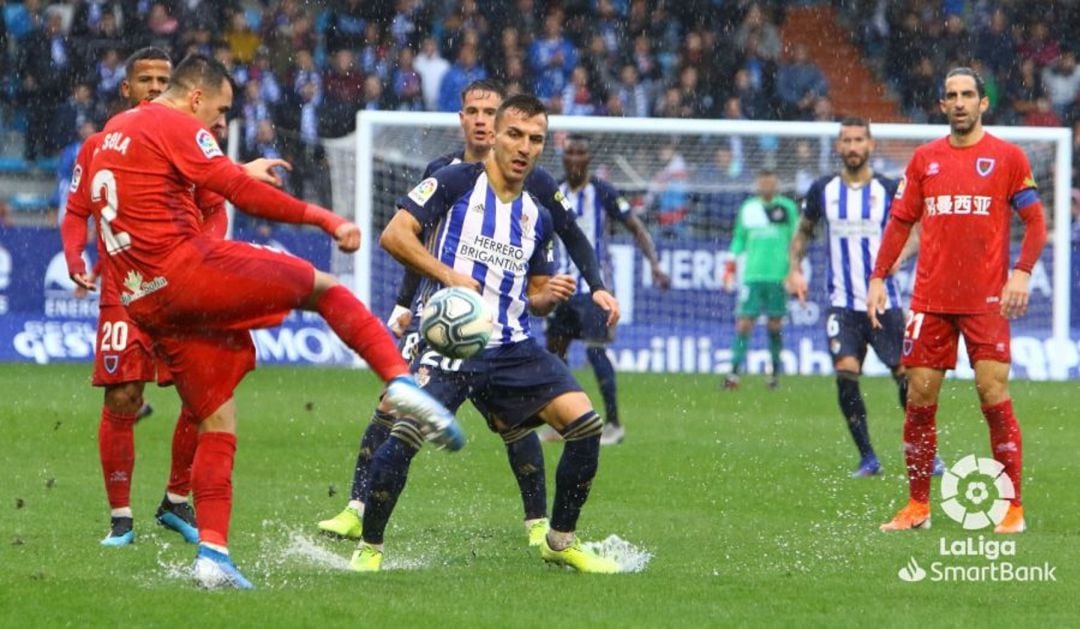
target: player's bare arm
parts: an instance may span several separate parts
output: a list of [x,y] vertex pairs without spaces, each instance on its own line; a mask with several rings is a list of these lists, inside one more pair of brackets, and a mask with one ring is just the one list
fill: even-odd
[[629,216],[624,224],[633,236],[638,247],[650,265],[654,285],[663,290],[667,290],[670,286],[670,278],[661,268],[653,240],[639,219],[635,216]]
[[530,276],[527,291],[530,312],[538,316],[545,316],[549,314],[561,303],[565,302],[576,293],[576,281],[573,276],[565,274],[551,276]]
[[411,269],[445,286],[461,286],[480,292],[480,283],[476,280],[457,272],[434,257],[424,246],[420,238],[422,227],[419,221],[410,212],[399,209],[384,230],[380,238],[380,245],[394,258]]
[[805,303],[808,290],[808,285],[800,264],[805,256],[807,242],[813,238],[815,223],[806,217],[802,217],[791,243],[789,254],[789,272],[787,283],[789,291],[796,295],[801,303]]

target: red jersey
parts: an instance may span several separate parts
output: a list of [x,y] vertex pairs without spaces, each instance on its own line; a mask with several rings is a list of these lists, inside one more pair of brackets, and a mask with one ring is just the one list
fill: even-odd
[[[105,135],[102,131],[86,139],[80,148],[73,171],[66,208],[66,215],[60,230],[69,274],[86,273],[86,268],[81,255],[85,247],[87,239],[86,220],[94,214],[91,202],[90,177],[84,176],[89,170],[92,159]],[[224,239],[227,228],[227,217],[224,197],[212,192],[200,189],[195,191],[195,203],[201,214],[201,230],[216,239]],[[106,255],[106,248],[99,228],[97,241],[100,278],[100,306],[120,306],[120,282],[113,280],[117,276],[110,268],[110,256]],[[95,220],[101,218],[95,215]]]
[[970,147],[953,147],[947,137],[919,147],[914,153],[895,197],[891,216],[902,221],[921,222],[918,262],[911,309],[918,312],[971,313],[999,311],[1001,292],[1009,274],[1009,235],[1013,212],[1037,203],[1036,185],[1025,153],[1017,146],[986,133],[980,141]]

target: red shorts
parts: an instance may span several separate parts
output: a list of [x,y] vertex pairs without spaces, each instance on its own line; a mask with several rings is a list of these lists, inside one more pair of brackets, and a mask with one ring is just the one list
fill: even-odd
[[187,267],[166,273],[166,286],[128,304],[128,311],[153,337],[157,353],[168,365],[181,398],[201,421],[230,398],[244,375],[255,368],[255,349],[248,330],[279,325],[289,312],[301,306],[310,295],[314,286],[315,269],[309,262],[276,250],[236,241],[202,241],[206,253],[202,260]]
[[132,321],[123,306],[102,306],[99,313],[92,386],[103,387],[113,386],[129,382],[147,382],[157,380],[162,387],[171,383],[171,376],[167,368],[154,354],[150,338]]
[[208,331],[247,330],[280,325],[289,312],[301,306],[310,295],[314,286],[315,268],[307,261],[283,252],[247,243],[231,241],[211,241],[203,259],[187,267],[166,273],[167,284],[162,288],[130,303],[127,307],[132,317],[156,338],[160,336],[184,336]]
[[174,385],[185,406],[191,409],[200,422],[233,397],[235,389],[246,374],[255,368],[255,347],[249,331],[226,331],[196,336],[172,337],[155,337],[155,352],[169,367]]
[[974,365],[979,359],[1007,363],[1011,362],[1010,347],[1010,327],[1008,319],[995,312],[972,314],[954,314],[909,312],[905,326],[901,361],[904,366],[946,369],[955,369],[959,336],[963,335],[970,363]]

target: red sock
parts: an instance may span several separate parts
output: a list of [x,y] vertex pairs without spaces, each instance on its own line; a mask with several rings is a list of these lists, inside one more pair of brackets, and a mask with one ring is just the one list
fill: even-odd
[[228,534],[232,505],[232,485],[231,478],[236,447],[236,436],[230,433],[220,432],[206,432],[199,435],[191,472],[191,484],[194,494],[195,507],[198,517],[200,541],[227,547]]
[[167,492],[178,495],[185,496],[191,491],[191,469],[198,441],[198,420],[188,408],[183,406],[174,431],[172,443],[170,476],[167,486]]
[[1021,506],[1022,439],[1021,431],[1013,410],[1011,399],[992,406],[981,408],[989,427],[990,437],[993,457],[1004,466],[1005,472],[1013,483],[1015,494],[1012,505]]
[[385,326],[344,286],[335,285],[322,294],[316,304],[317,310],[343,342],[363,358],[383,381],[408,373],[408,368]]
[[115,413],[103,405],[98,437],[99,441],[99,452],[109,505],[113,509],[129,507],[131,482],[135,458],[133,429],[138,414],[129,414]]
[[910,499],[924,503],[929,502],[929,496],[934,457],[936,453],[936,425],[935,420],[937,405],[919,407],[908,404],[906,408],[904,428],[904,447],[909,483]]

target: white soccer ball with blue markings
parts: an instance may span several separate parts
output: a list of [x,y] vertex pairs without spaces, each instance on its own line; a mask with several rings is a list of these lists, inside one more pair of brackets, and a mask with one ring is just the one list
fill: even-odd
[[487,345],[493,331],[493,319],[490,309],[477,292],[461,287],[448,287],[440,290],[431,296],[421,314],[420,332],[432,349],[447,357],[458,359],[468,358],[481,350]]

